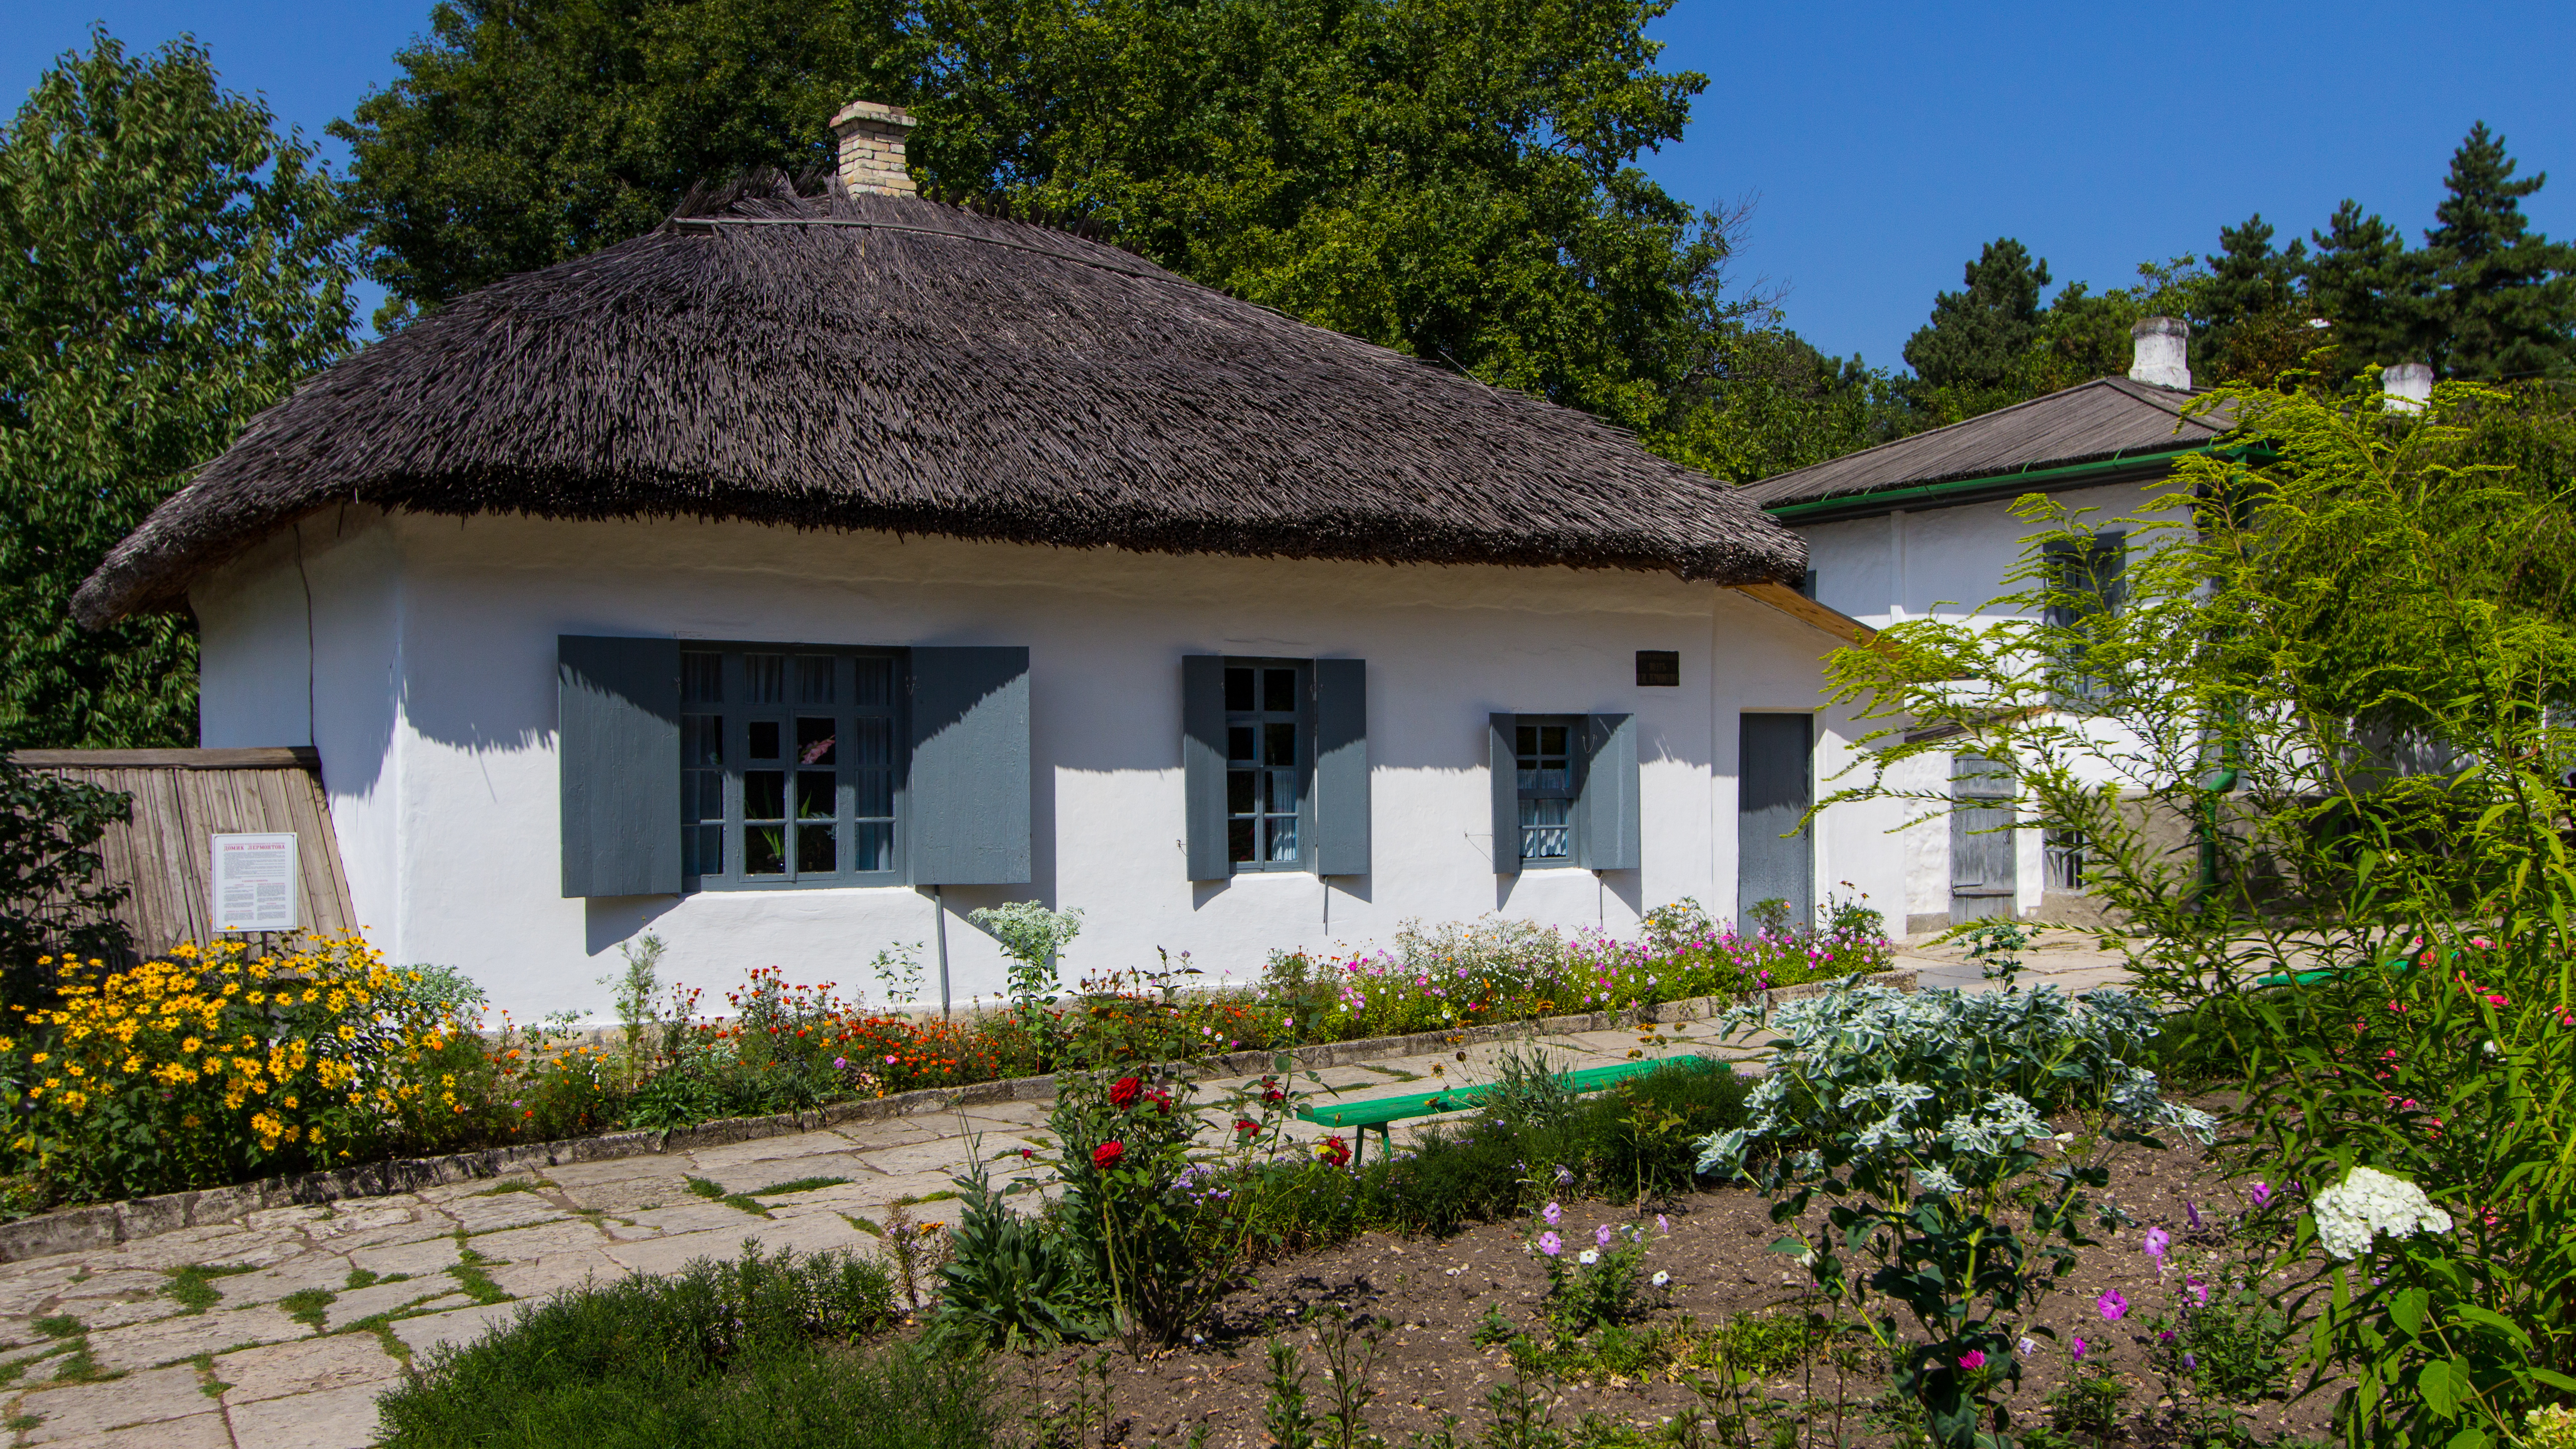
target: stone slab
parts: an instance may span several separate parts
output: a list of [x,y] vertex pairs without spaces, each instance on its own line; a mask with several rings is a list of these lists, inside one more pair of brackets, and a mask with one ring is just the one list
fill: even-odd
[[386,1276],[400,1273],[415,1277],[440,1272],[461,1260],[462,1246],[452,1237],[442,1237],[413,1243],[363,1249],[351,1252],[347,1260],[351,1266]]
[[42,1420],[26,1437],[26,1444],[41,1444],[92,1435],[127,1426],[155,1424],[205,1413],[215,1405],[201,1390],[199,1374],[192,1365],[136,1372],[109,1383],[40,1388],[21,1397],[12,1413]]
[[235,1449],[365,1449],[376,1442],[381,1424],[377,1407],[380,1385],[364,1384],[321,1392],[239,1405],[229,1409]]
[[292,1396],[305,1396],[358,1384],[376,1384],[399,1376],[402,1367],[373,1334],[339,1334],[314,1341],[279,1344],[221,1355],[213,1360],[216,1380],[226,1384],[225,1403],[237,1411],[242,1404]]
[[442,1277],[425,1277],[390,1283],[379,1283],[363,1289],[342,1291],[326,1312],[326,1328],[335,1333],[362,1319],[406,1309],[423,1300],[455,1296],[457,1291],[452,1280]]
[[223,1351],[240,1345],[280,1343],[309,1336],[310,1330],[270,1304],[230,1310],[219,1307],[204,1314],[182,1316],[89,1336],[92,1356],[103,1370],[130,1371],[169,1363],[203,1353]]
[[51,1449],[233,1449],[234,1441],[219,1409],[211,1409],[189,1417],[53,1442]]
[[464,1347],[482,1338],[495,1328],[512,1322],[523,1305],[513,1303],[480,1305],[393,1322],[392,1332],[421,1362],[440,1347]]

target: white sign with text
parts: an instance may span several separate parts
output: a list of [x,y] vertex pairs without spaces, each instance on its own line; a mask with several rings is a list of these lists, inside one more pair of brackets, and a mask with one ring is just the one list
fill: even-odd
[[214,930],[276,932],[298,930],[298,890],[297,836],[293,833],[213,834],[212,838],[212,913]]

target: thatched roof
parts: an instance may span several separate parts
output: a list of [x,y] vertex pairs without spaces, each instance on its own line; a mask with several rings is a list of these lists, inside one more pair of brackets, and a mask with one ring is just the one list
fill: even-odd
[[1956,423],[1745,485],[1739,494],[1766,509],[1846,499],[1859,509],[1869,494],[1928,484],[1993,478],[2002,481],[2036,470],[2136,458],[2144,472],[2168,465],[2176,453],[2204,446],[2228,430],[2227,420],[2213,413],[2182,416],[2196,394],[2117,377],[2094,380]]
[[1160,552],[1422,563],[1636,568],[1731,584],[1801,577],[1804,543],[1740,497],[1596,420],[1236,300],[1069,232],[909,197],[796,197],[782,185],[715,200],[647,235],[482,289],[327,370],[267,413],[113,551],[74,601],[85,625],[178,601],[194,577],[308,512],[348,501],[443,515],[519,513],[566,519],[678,516]]

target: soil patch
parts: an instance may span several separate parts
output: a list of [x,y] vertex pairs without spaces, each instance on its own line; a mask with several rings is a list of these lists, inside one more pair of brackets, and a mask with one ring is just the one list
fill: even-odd
[[[1107,1443],[1177,1443],[1204,1425],[1209,1449],[1254,1449],[1270,1442],[1262,1421],[1271,1383],[1266,1338],[1293,1342],[1306,1372],[1310,1407],[1320,1414],[1333,1402],[1323,1343],[1335,1312],[1377,1337],[1368,1428],[1396,1442],[1456,1415],[1462,1437],[1482,1437],[1489,1390],[1517,1379],[1511,1350],[1492,1341],[1491,1316],[1544,1343],[1540,1312],[1548,1277],[1524,1242],[1528,1223],[1489,1223],[1446,1239],[1369,1236],[1342,1246],[1263,1265],[1253,1283],[1230,1294],[1198,1343],[1137,1357],[1107,1347]],[[2145,1445],[2188,1442],[2195,1401],[2188,1386],[2168,1381],[2151,1366],[2155,1320],[2188,1304],[2188,1281],[2227,1250],[2221,1231],[2243,1202],[2198,1148],[2131,1153],[2115,1162],[2109,1196],[2132,1222],[2090,1232],[2098,1241],[2031,1319],[2058,1334],[2029,1359],[2012,1407],[2017,1431],[2049,1422],[2043,1397],[2068,1379],[2072,1339],[2087,1340],[2087,1363],[2109,1362],[2131,1390],[2122,1408],[2126,1438]],[[1757,1191],[1721,1188],[1645,1205],[1569,1200],[1563,1225],[1570,1243],[1587,1242],[1596,1224],[1639,1223],[1655,1240],[1644,1268],[1672,1275],[1667,1290],[1648,1290],[1632,1335],[1684,1321],[1708,1331],[1750,1314],[1802,1315],[1811,1304],[1803,1268],[1770,1248],[1783,1234]],[[1873,1353],[1824,1351],[1747,1389],[1781,1404],[1779,1417],[1834,1442],[1895,1441],[1904,1426],[1882,1411],[1885,1361]],[[1669,1368],[1632,1375],[1556,1372],[1583,1355],[1543,1354],[1535,1377],[1557,1426],[1571,1429],[1588,1414],[1650,1434],[1704,1401]],[[1013,1368],[1059,1428],[1084,1393],[1097,1400],[1102,1345],[1023,1355]],[[2262,1439],[2327,1437],[2333,1389],[2292,1402],[2287,1371],[2270,1394],[2238,1405],[2246,1428]],[[2141,1249],[2148,1230],[2161,1228],[2174,1242],[2166,1271]],[[2119,1322],[2105,1321],[2098,1300],[2109,1289],[2129,1304]]]

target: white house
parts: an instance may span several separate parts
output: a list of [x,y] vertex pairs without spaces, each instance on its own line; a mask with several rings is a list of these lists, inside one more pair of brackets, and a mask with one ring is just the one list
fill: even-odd
[[720,992],[760,966],[852,987],[878,947],[923,942],[958,1000],[1000,989],[1002,958],[963,913],[1021,898],[1086,912],[1068,974],[1150,964],[1158,947],[1245,976],[1272,950],[1385,940],[1401,922],[1501,914],[1623,933],[1654,905],[1693,895],[1723,916],[1772,895],[1811,904],[1836,880],[1892,899],[1903,863],[1876,815],[1851,810],[1784,838],[1856,732],[1820,703],[1818,658],[1858,629],[1796,594],[1808,549],[1749,502],[1586,417],[1237,302],[1101,243],[915,198],[901,168],[902,113],[861,104],[843,115],[843,186],[813,197],[762,181],[696,200],[654,233],[472,294],[321,375],[267,414],[114,552],[77,600],[92,627],[141,610],[191,608],[200,624],[204,744],[315,746],[357,917],[394,960],[458,965],[512,1012],[600,1012],[616,948],[649,928],[670,944],[667,973]]
[[[1805,590],[1824,605],[1873,627],[1927,617],[1972,621],[2013,616],[1992,601],[2023,586],[2009,582],[2039,526],[2010,512],[2016,498],[2042,492],[2101,526],[2095,558],[2071,560],[2114,605],[2132,539],[2118,521],[2180,518],[2155,492],[2180,457],[2218,447],[2227,422],[2207,415],[2183,416],[2195,393],[2185,358],[2186,324],[2156,316],[2137,323],[2129,376],[2099,379],[1951,425],[1761,481],[1742,493],[1805,537],[1811,554]],[[2080,843],[2045,841],[2037,831],[2006,832],[2009,786],[1994,810],[1962,809],[1903,831],[1905,929],[1916,934],[1987,916],[2081,917]],[[1975,756],[1960,754],[1910,760],[1904,787],[1932,791],[1951,779],[1963,797],[1975,794],[1981,777]]]

